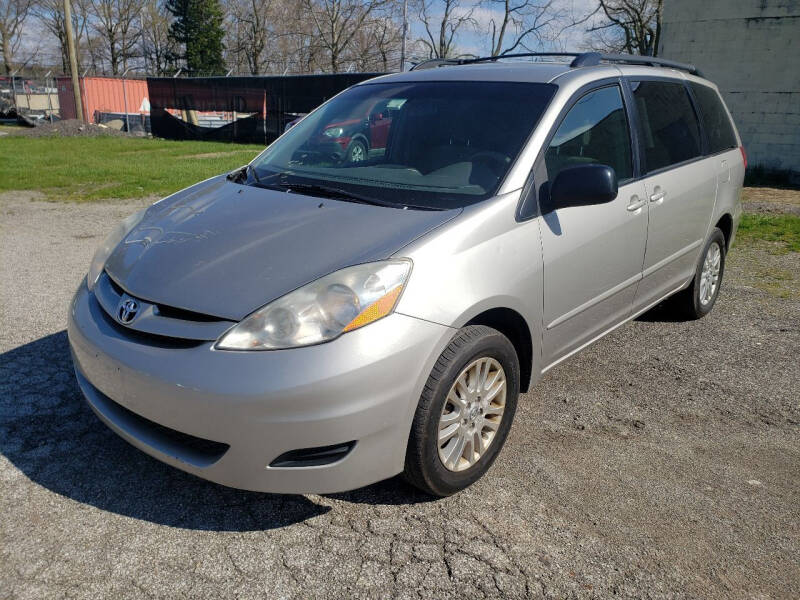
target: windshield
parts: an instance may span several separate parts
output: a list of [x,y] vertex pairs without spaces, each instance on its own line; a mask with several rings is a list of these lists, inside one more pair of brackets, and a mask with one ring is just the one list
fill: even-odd
[[448,81],[444,82],[377,83],[356,86],[344,92],[295,124],[285,135],[261,154],[251,165],[248,183],[270,187],[295,188],[299,192],[335,188],[340,198],[347,193],[384,204],[433,209],[461,208],[494,195],[554,93],[555,85],[537,83]]

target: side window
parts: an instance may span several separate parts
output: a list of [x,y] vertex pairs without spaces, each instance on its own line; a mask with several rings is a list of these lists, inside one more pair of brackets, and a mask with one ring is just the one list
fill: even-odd
[[709,141],[709,153],[713,154],[718,152],[737,147],[738,145],[734,131],[727,113],[717,92],[710,87],[692,82],[690,86],[697,102],[699,112]]
[[563,119],[545,154],[545,160],[549,178],[551,182],[562,169],[583,164],[600,163],[614,168],[619,182],[633,177],[629,128],[619,87],[615,85],[590,92],[578,100]]
[[701,150],[699,124],[686,89],[680,82],[647,81],[632,81],[631,84],[639,117],[641,142],[644,150],[644,170],[650,172],[700,156]]

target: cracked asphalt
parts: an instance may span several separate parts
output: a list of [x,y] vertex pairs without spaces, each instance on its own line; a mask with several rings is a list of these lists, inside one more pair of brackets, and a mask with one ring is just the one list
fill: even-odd
[[[160,463],[126,444],[102,425],[84,403],[74,380],[64,328],[68,302],[99,242],[112,225],[144,202],[97,204],[46,203],[18,193],[0,195],[0,598],[446,598],[523,597],[566,598],[800,598],[800,294],[800,254],[776,255],[754,248],[733,251],[719,302],[710,317],[697,322],[674,322],[658,311],[625,326],[551,372],[521,402],[508,443],[489,474],[467,491],[445,500],[430,500],[396,479],[348,493],[325,496],[280,496],[238,491],[202,481]],[[789,292],[778,294],[757,281],[757,268],[789,274]]]

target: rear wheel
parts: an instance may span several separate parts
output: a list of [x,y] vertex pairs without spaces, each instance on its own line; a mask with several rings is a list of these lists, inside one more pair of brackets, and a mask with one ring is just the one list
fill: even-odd
[[471,485],[487,471],[501,450],[510,429],[516,409],[520,375],[517,355],[511,342],[499,332],[486,326],[468,326],[459,331],[439,358],[426,384],[415,415],[407,451],[404,475],[409,482],[432,495],[447,496]]
[[689,319],[698,319],[703,317],[711,311],[718,297],[725,266],[726,248],[725,237],[720,229],[714,227],[700,256],[695,275],[689,287],[671,298],[669,304],[670,308],[678,315]]

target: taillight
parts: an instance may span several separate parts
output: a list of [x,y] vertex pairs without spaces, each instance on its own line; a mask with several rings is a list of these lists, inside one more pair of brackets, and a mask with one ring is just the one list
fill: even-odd
[[746,169],[748,164],[747,157],[744,146],[740,146],[741,153],[742,155],[744,168]]

